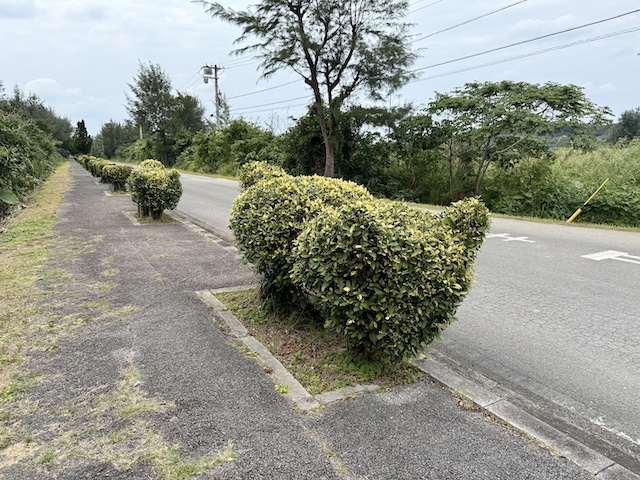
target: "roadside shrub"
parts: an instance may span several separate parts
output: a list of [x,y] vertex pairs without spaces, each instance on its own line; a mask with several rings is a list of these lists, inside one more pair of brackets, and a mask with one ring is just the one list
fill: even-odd
[[95,157],[88,155],[80,155],[76,157],[76,161],[86,169],[87,167],[87,163],[90,159],[95,158]]
[[[111,165],[115,165],[114,163],[108,160],[96,158],[91,158],[87,163],[87,168],[91,174],[95,177],[103,177],[102,170],[105,166]],[[104,182],[106,180],[100,179]]]
[[376,357],[399,358],[414,356],[452,322],[456,308],[467,293],[472,279],[471,266],[488,228],[488,210],[475,199],[455,204],[438,217],[413,210],[409,206],[378,201],[360,201],[346,202],[340,207],[327,209],[307,222],[297,239],[292,253],[295,262],[291,269],[291,279],[325,315],[325,328],[344,334],[353,345],[364,353]]
[[152,159],[147,159],[143,161],[140,164],[139,168],[142,170],[165,170],[165,166],[159,161]]
[[114,165],[105,165],[102,169],[102,178],[106,183],[111,183],[114,191],[126,191],[126,183],[133,170],[132,166]]
[[252,162],[242,165],[239,170],[240,186],[242,190],[245,190],[259,181],[264,178],[282,177],[288,175],[285,170],[278,166],[272,165],[264,161],[258,161],[256,162]]
[[[638,187],[629,185],[616,185],[609,182],[587,206],[581,215],[581,220],[586,222],[624,226],[640,227],[640,190]],[[586,200],[591,193],[584,192],[584,200]],[[594,191],[597,187],[588,189]]]
[[164,210],[169,209],[174,209],[177,205],[182,194],[182,187],[179,178],[179,171],[172,169],[167,171],[162,165],[162,168],[158,168],[154,160],[147,160],[141,164],[139,169],[132,171],[128,179],[129,184],[132,192],[132,200],[138,204],[138,215],[141,217],[149,216],[154,219],[160,219]]
[[263,180],[256,183],[248,188],[235,199],[231,212],[230,226],[238,243],[245,254],[245,258],[254,265],[264,278],[263,293],[280,294],[287,295],[292,293],[289,272],[293,262],[291,255],[294,241],[304,227],[305,222],[319,215],[325,206],[337,206],[359,200],[373,200],[372,196],[365,188],[354,183],[332,178],[313,176],[292,177],[287,175]]
[[[488,210],[486,206],[476,197],[469,197],[452,204],[444,209],[437,217],[437,222],[445,226],[450,232],[455,241],[461,242],[468,250],[477,251],[484,241],[486,233],[489,227]],[[470,256],[473,262],[474,256]]]

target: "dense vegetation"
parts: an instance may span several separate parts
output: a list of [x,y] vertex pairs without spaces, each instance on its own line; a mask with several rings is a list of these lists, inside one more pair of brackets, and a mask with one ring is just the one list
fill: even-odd
[[[391,109],[347,106],[331,113],[332,128],[335,134],[335,176],[364,186],[376,196],[445,206],[460,199],[479,195],[492,212],[558,219],[567,219],[607,177],[611,180],[577,220],[639,227],[640,145],[640,109],[628,110],[611,126],[609,110],[590,103],[580,87],[549,83],[541,85],[504,81],[468,84],[449,93],[438,93],[423,111],[414,111],[410,105]],[[225,115],[220,129],[204,120],[202,110],[193,98],[170,90],[171,81],[158,66],[141,64],[130,98],[130,119],[122,123],[110,121],[104,125],[93,143],[92,155],[140,163],[149,158],[157,158],[167,166],[191,171],[237,177],[241,166],[256,160],[283,168],[290,175],[322,175],[326,166],[326,143],[314,104],[283,133],[279,134],[240,118],[230,119]],[[136,113],[136,104],[142,113],[153,110],[140,105],[156,101],[165,105],[154,109],[155,128],[149,119]]]
[[[16,88],[9,97],[5,93],[3,84],[0,80],[0,220],[8,214],[12,206],[20,203],[39,185],[43,182],[63,159],[79,142],[74,143],[72,135],[73,129],[68,119],[59,117],[52,109],[48,107],[35,95],[25,95]],[[84,136],[85,146],[88,139]]]

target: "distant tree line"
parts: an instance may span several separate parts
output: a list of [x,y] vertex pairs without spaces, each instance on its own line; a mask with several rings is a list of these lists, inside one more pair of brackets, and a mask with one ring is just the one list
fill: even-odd
[[[421,112],[408,105],[390,108],[343,105],[331,112],[333,152],[335,176],[358,182],[378,196],[444,205],[468,196],[482,195],[489,207],[496,211],[560,218],[583,201],[599,178],[594,177],[585,182],[575,170],[572,177],[553,173],[565,151],[587,152],[618,143],[622,149],[638,134],[639,109],[626,111],[615,124],[610,121],[610,111],[589,101],[581,87],[551,83],[540,85],[521,82],[471,82],[448,93],[437,93]],[[264,160],[293,174],[326,174],[326,142],[315,103],[311,103],[305,115],[295,120],[285,133],[279,134],[241,118],[226,119],[218,129],[204,118],[204,110],[195,97],[172,90],[171,81],[158,65],[141,63],[127,96],[129,119],[122,123],[111,121],[103,125],[93,144],[93,155],[139,162],[151,158],[161,160],[166,166],[234,177],[242,165],[254,160]],[[552,198],[563,198],[562,207],[549,205]]]

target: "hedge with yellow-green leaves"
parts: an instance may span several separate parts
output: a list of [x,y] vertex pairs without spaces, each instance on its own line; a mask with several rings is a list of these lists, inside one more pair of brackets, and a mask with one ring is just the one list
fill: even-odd
[[452,322],[457,307],[467,293],[472,279],[471,266],[489,225],[487,208],[475,198],[457,203],[438,216],[416,211],[405,205],[376,201],[358,201],[327,209],[306,223],[296,241],[291,255],[295,260],[290,274],[294,284],[305,293],[324,315],[326,328],[343,334],[356,347],[369,355],[391,358],[414,357]]
[[102,179],[104,182],[112,184],[114,191],[126,191],[126,184],[129,177],[133,170],[132,166],[118,165],[106,165],[102,167]]
[[277,293],[289,288],[291,284],[289,272],[293,262],[291,255],[294,242],[308,221],[323,213],[326,206],[337,206],[359,200],[373,200],[372,196],[365,188],[354,183],[337,179],[314,176],[294,177],[287,175],[275,177],[264,178],[248,188],[235,199],[231,212],[230,226],[239,245],[248,259],[264,277],[267,290],[274,288]]
[[273,165],[263,161],[256,161],[242,165],[239,172],[240,186],[242,190],[245,190],[259,181],[264,178],[271,178],[288,176],[285,170],[278,166]]
[[176,169],[167,170],[161,162],[154,160],[144,160],[138,169],[132,171],[128,179],[129,184],[132,192],[132,200],[138,204],[138,215],[142,217],[147,216],[156,219],[161,218],[164,210],[169,209],[174,209],[177,205],[182,194],[182,187],[179,177],[179,173]]

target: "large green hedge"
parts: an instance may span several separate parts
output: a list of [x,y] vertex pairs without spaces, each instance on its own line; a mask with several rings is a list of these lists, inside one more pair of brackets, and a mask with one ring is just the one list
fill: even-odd
[[49,133],[45,132],[34,121],[29,120],[18,114],[0,109],[0,220],[8,214],[11,206],[26,198],[32,191],[46,179],[56,166],[63,160],[56,148],[55,142]]
[[[293,254],[295,261],[291,274],[294,283],[307,294],[325,315],[325,328],[344,334],[352,344],[368,354],[395,358],[415,355],[453,320],[456,308],[468,291],[471,280],[471,265],[488,225],[486,208],[475,199],[457,204],[440,217],[429,217],[401,204],[391,204],[379,201],[358,202],[327,210],[307,224],[295,243]],[[470,228],[465,232],[456,229],[464,224]]]
[[438,215],[412,208],[407,205],[374,199],[363,187],[345,181],[320,177],[270,176],[266,176],[247,188],[235,201],[231,216],[231,227],[246,258],[263,274],[267,293],[279,293],[276,299],[285,297],[308,301],[321,313],[325,328],[344,334],[354,347],[371,356],[402,358],[415,355],[453,320],[456,309],[468,291],[472,278],[471,268],[489,225],[487,209],[477,198],[468,199],[450,206]]
[[289,175],[281,167],[270,164],[265,161],[257,161],[253,162],[247,163],[240,167],[239,172],[240,186],[242,190],[245,190],[263,178],[268,178],[283,177]]
[[125,191],[127,181],[133,170],[133,167],[125,165],[117,165],[105,165],[102,169],[102,179],[106,182],[112,184],[113,190],[116,191]]

